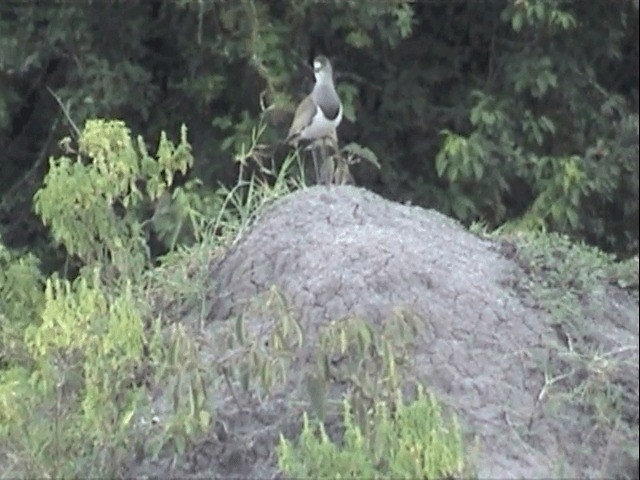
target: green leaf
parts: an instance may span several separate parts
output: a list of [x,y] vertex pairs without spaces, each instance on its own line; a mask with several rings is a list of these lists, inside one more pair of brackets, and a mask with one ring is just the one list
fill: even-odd
[[440,150],[436,156],[436,160],[435,164],[437,173],[440,178],[442,178],[448,166],[448,157],[444,149]]
[[351,142],[342,148],[342,151],[364,160],[374,165],[379,169],[381,168],[380,164],[377,157],[373,151],[366,147],[364,147],[357,143]]
[[361,30],[357,30],[351,32],[346,36],[345,41],[349,44],[358,49],[363,49],[371,46],[373,42],[371,38],[368,34]]
[[323,422],[326,415],[327,389],[327,380],[317,375],[307,375],[307,392],[308,392],[312,407],[319,420]]
[[481,161],[480,161],[476,159],[476,160],[472,162],[473,172],[474,170],[475,179],[479,181],[480,180],[482,179],[484,171],[484,166]]
[[519,32],[522,28],[524,21],[524,13],[521,11],[516,11],[511,20],[512,25],[512,29],[517,32]]
[[343,106],[343,117],[351,122],[355,122],[357,118],[356,116],[355,105],[359,92],[356,86],[346,82],[341,82],[335,87],[341,99]]

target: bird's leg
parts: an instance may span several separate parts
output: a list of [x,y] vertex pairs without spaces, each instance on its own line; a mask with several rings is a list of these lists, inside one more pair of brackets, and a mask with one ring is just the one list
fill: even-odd
[[328,185],[333,183],[335,165],[333,157],[334,156],[329,154],[326,143],[327,138],[322,139],[322,144],[323,160],[321,168],[322,183]]
[[328,155],[326,147],[326,140],[324,137],[321,141],[322,157],[322,164],[321,169],[322,179],[322,183],[326,185],[330,184],[330,180],[327,175],[328,159]]
[[320,174],[318,165],[318,161],[317,157],[318,151],[317,145],[313,145],[311,150],[314,167],[315,179],[317,185],[320,181]]

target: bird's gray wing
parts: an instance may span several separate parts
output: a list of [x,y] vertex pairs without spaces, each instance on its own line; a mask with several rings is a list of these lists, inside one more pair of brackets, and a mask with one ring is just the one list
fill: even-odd
[[333,120],[338,116],[340,108],[340,101],[335,89],[328,85],[316,85],[311,95],[316,104],[321,108],[325,117],[329,120]]
[[300,134],[311,122],[316,112],[317,108],[311,95],[308,95],[298,106],[295,112],[294,116],[287,138],[285,139],[285,143],[289,142]]

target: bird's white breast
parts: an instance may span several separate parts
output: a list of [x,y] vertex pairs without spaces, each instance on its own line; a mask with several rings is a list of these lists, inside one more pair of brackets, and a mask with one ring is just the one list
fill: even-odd
[[321,109],[317,108],[314,116],[309,126],[308,126],[301,132],[300,139],[313,140],[322,138],[330,135],[332,131],[336,129],[341,122],[343,114],[342,107],[340,107],[339,113],[335,119],[329,120],[325,117]]

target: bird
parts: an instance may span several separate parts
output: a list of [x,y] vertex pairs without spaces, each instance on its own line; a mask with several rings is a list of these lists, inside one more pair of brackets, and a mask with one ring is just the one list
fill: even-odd
[[[343,113],[343,107],[334,85],[332,65],[327,57],[319,54],[313,61],[313,69],[316,82],[310,94],[302,100],[296,109],[288,134],[284,142],[296,146],[303,140],[313,142],[328,139],[333,140],[337,149],[337,135],[336,130],[342,121]],[[316,174],[318,174],[316,159],[314,153],[314,164],[316,168]]]

